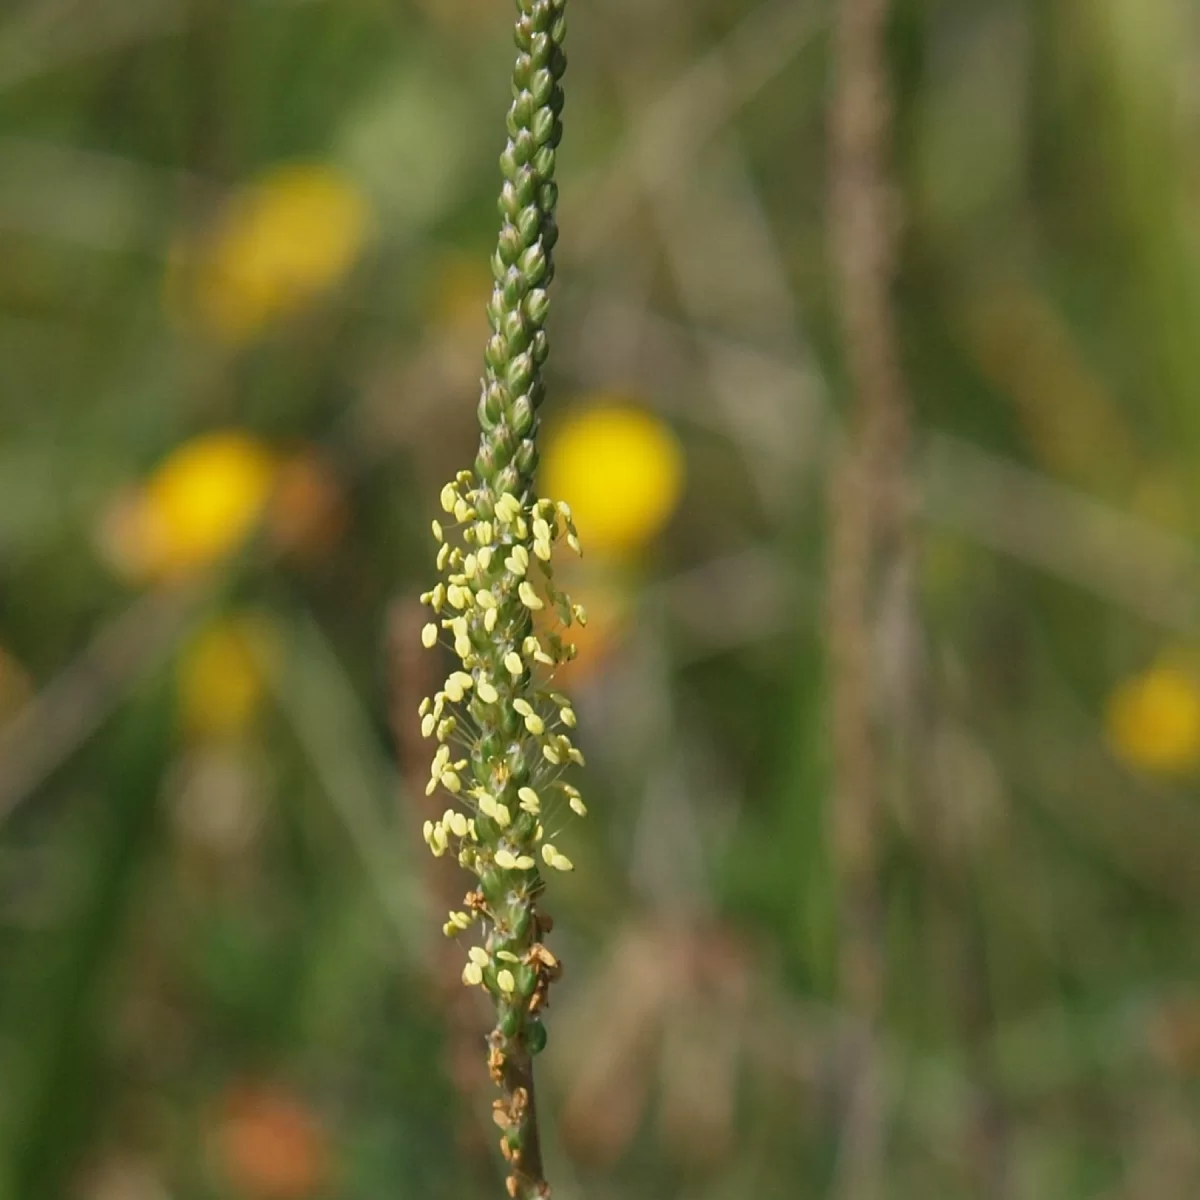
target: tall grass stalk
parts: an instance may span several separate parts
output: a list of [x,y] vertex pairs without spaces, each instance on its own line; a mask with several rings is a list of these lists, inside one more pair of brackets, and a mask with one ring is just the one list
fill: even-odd
[[896,759],[896,722],[888,729],[878,677],[876,622],[886,601],[899,594],[902,619],[909,620],[905,469],[909,439],[909,421],[891,293],[897,251],[895,202],[887,171],[892,118],[886,57],[886,34],[891,0],[841,0],[834,39],[836,81],[830,111],[830,246],[843,353],[852,395],[845,443],[831,483],[827,630],[830,658],[834,784],[832,853],[839,896],[838,997],[861,1031],[854,1049],[837,1192],[847,1200],[872,1200],[883,1193],[884,1105],[877,1036],[885,992],[882,899],[879,888],[881,787]]

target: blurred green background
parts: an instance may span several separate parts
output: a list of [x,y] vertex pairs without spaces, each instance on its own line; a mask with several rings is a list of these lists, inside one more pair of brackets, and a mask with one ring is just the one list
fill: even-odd
[[[0,1200],[430,1200],[503,1195],[490,1125],[479,997],[457,984],[462,957],[437,931],[466,881],[423,852],[425,753],[414,726],[438,668],[416,650],[440,484],[471,459],[511,42],[504,0],[4,0],[0,34]],[[896,0],[888,50],[896,108],[894,179],[904,213],[896,305],[915,430],[917,644],[882,619],[870,659],[879,673],[912,672],[910,788],[888,788],[880,865],[887,971],[877,1070],[887,1197],[1171,1200],[1200,1195],[1200,556],[1200,22],[1186,0]],[[561,839],[579,870],[554,881],[555,948],[566,961],[539,1075],[549,1174],[560,1199],[841,1197],[848,1145],[844,1012],[835,982],[835,878],[826,847],[831,763],[824,645],[825,479],[846,405],[824,231],[832,0],[580,0],[573,8],[543,481],[576,507],[586,558],[570,584],[593,617],[567,684],[577,698],[591,816]]]

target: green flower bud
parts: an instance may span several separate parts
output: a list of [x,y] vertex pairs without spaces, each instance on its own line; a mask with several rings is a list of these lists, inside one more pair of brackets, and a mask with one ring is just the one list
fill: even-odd
[[526,1024],[525,1035],[525,1042],[530,1054],[536,1056],[544,1050],[547,1042],[547,1033],[544,1025],[538,1018],[533,1018]]

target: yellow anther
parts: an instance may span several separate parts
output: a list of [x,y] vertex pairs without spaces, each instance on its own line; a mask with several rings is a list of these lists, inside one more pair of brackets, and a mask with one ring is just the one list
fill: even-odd
[[530,583],[526,580],[519,585],[518,591],[518,595],[522,603],[531,610],[540,610],[544,608],[544,603],[537,594]]

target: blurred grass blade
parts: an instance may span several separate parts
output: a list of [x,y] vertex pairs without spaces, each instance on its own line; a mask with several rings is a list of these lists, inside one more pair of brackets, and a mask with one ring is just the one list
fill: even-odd
[[383,800],[394,795],[401,786],[336,652],[314,620],[306,615],[293,621],[288,639],[288,652],[282,671],[278,673],[277,700],[360,859],[376,895],[411,959],[422,959],[431,924],[424,911],[425,904],[417,886],[413,866],[404,852],[404,844],[385,820]]
[[194,622],[209,593],[203,586],[144,593],[99,630],[84,650],[0,730],[0,823],[96,732],[124,696],[171,653]]
[[140,696],[127,711],[113,740],[101,786],[106,795],[98,827],[89,830],[91,878],[83,885],[76,919],[66,933],[59,962],[51,966],[44,982],[33,1005],[36,1023],[25,1042],[24,1071],[18,1071],[0,1178],[2,1200],[49,1200],[68,1193],[69,1179],[100,1110],[96,1100],[113,964],[121,955],[146,866],[158,843],[157,797],[169,750],[172,714],[167,688],[160,682]]

